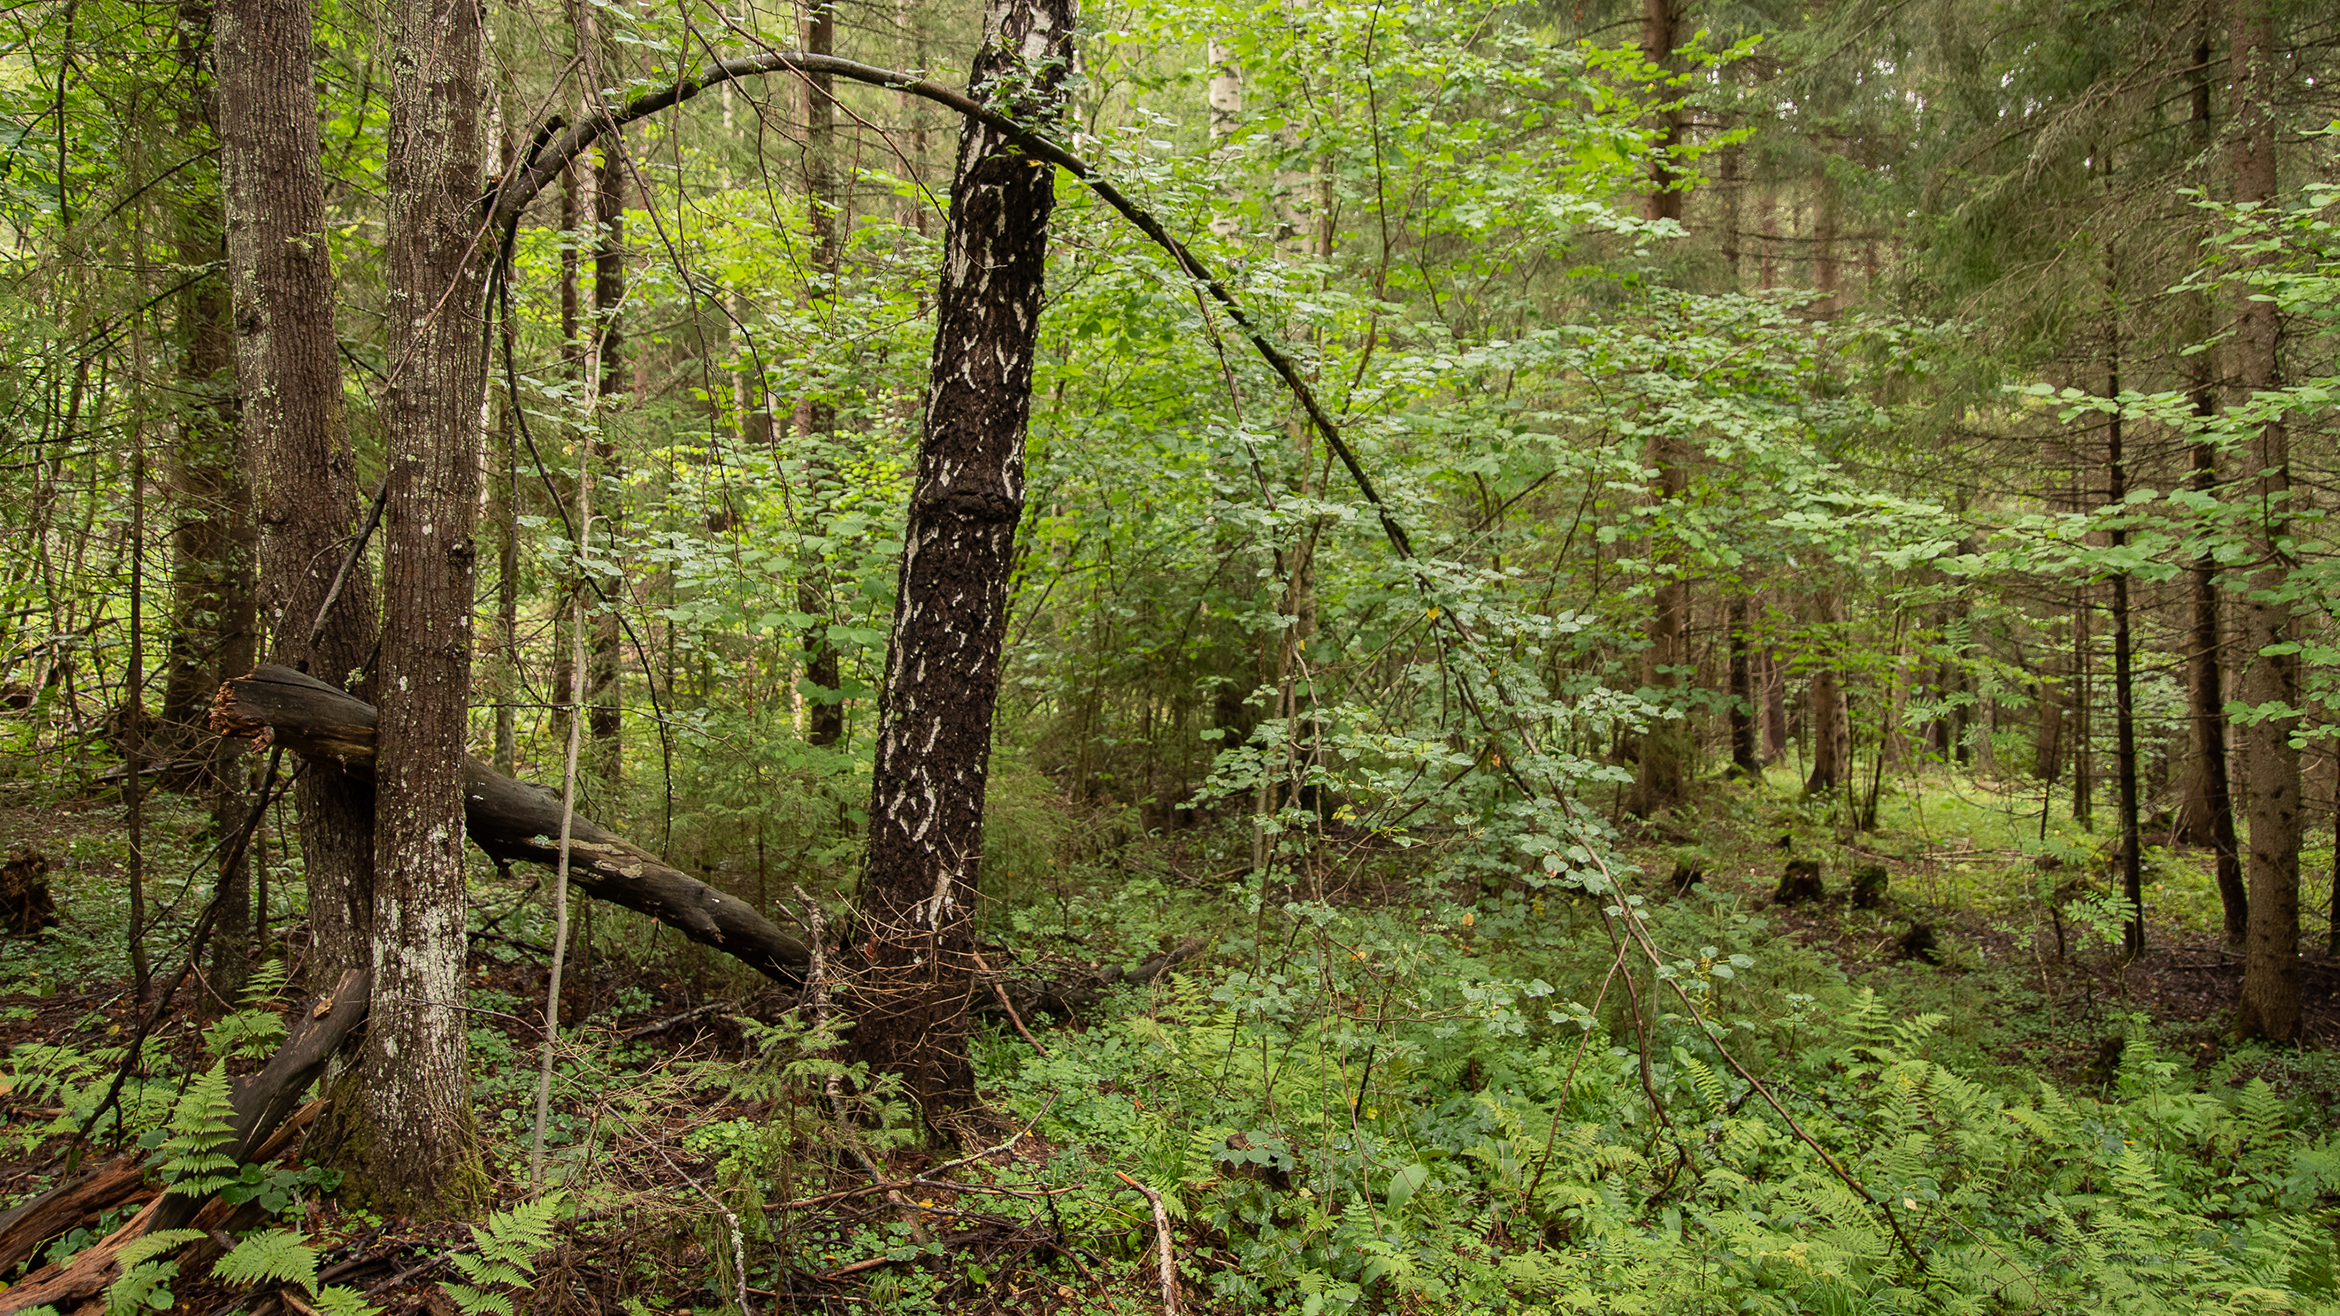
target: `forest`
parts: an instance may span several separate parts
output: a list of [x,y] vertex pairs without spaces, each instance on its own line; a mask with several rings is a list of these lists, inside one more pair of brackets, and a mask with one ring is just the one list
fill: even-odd
[[715,1313],[2340,1313],[2340,9],[2306,0],[1577,0],[670,0],[32,0],[0,11],[0,1314]]

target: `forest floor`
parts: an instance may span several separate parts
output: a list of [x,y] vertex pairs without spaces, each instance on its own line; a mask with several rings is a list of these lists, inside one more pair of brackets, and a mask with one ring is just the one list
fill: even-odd
[[[1150,1094],[1084,1056],[1192,999],[1276,977],[1252,914],[1225,897],[1223,839],[1181,832],[1102,849],[1006,896],[991,918],[992,954],[1011,961],[1135,958],[1181,934],[1213,937],[1213,950],[1181,967],[1182,985],[1107,1004],[1082,1028],[1031,1019],[1043,1056],[1004,1026],[978,1039],[994,1130],[1019,1130],[963,1193],[913,1185],[876,1194],[843,1156],[785,992],[623,914],[585,926],[563,1017],[587,1021],[562,1053],[547,1140],[555,1174],[577,1184],[581,1217],[537,1260],[536,1311],[715,1311],[742,1295],[724,1251],[744,1202],[764,1207],[793,1259],[752,1271],[745,1295],[758,1310],[1145,1311],[1160,1306],[1144,1204],[1133,1197],[1071,1226],[1017,1209],[1142,1163],[1074,1152],[1071,1126],[1042,1127],[1072,1077],[1078,1102],[1123,1101],[1144,1114]],[[2079,1090],[2108,1089],[2140,1036],[2206,1083],[2235,1089],[2257,1077],[2305,1110],[2340,1110],[2340,968],[2310,932],[2304,1046],[2280,1051],[2234,1041],[2229,1025],[2240,968],[2217,949],[2215,901],[2199,856],[2153,851],[2148,951],[2125,958],[2102,894],[2105,840],[1967,782],[1888,796],[1874,832],[1847,833],[1778,777],[1757,785],[1717,785],[1695,813],[1627,831],[1623,852],[1643,873],[1627,883],[1657,905],[1686,901],[1666,875],[1696,867],[1713,909],[1749,912],[1753,954],[1789,952],[1779,976],[1873,991],[1900,1011],[1944,1014],[1944,1044],[1984,1069],[2041,1074]],[[60,1128],[114,1066],[138,1019],[121,940],[125,849],[117,800],[86,796],[0,808],[0,850],[48,855],[62,924],[43,937],[0,940],[0,1053],[14,1055],[0,1085],[0,1204],[20,1201],[71,1171]],[[473,944],[469,1000],[478,1117],[505,1196],[528,1195],[528,1132],[545,987],[544,928],[524,914]],[[414,1227],[335,1204],[328,1180],[297,1168],[286,1220],[311,1238],[326,1280],[354,1287],[381,1311],[452,1311],[446,1255],[472,1241],[463,1226]],[[1323,905],[1437,930],[1467,948],[1476,923],[1446,892],[1416,890],[1407,861],[1386,855],[1334,871],[1316,885]],[[192,807],[163,798],[149,822],[154,973],[171,973],[200,888],[186,881],[204,824]],[[206,1060],[203,1030],[182,1009],[146,1045],[147,1087],[93,1133],[93,1156],[151,1123]],[[1272,1151],[1256,1130],[1219,1132],[1211,1163],[1285,1191],[1307,1156]],[[1180,1221],[1182,1272],[1252,1265],[1200,1207]],[[893,1117],[860,1144],[888,1176],[907,1181],[938,1162]],[[1788,858],[1818,860],[1828,896],[1778,908],[1771,901]],[[174,1298],[180,1311],[266,1309],[230,1285],[188,1279]],[[92,1242],[137,1207],[134,1201],[89,1218],[45,1250],[51,1260]],[[1846,879],[1872,865],[1888,874],[1880,907],[1853,908]],[[1590,968],[1544,967],[1560,995],[1592,1000]],[[1253,1311],[1235,1284],[1214,1277],[1218,1301],[1192,1296],[1196,1310]],[[482,869],[481,921],[515,903]],[[1359,939],[1358,961],[1401,953],[1403,933],[1380,951]],[[1908,953],[1916,925],[1933,934],[1922,956]],[[278,951],[299,959],[298,923]],[[776,1205],[830,1198],[792,1213]]]

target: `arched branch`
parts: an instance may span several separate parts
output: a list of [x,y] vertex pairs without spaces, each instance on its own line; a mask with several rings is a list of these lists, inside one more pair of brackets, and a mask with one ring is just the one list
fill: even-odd
[[944,106],[1000,132],[1021,149],[1069,172],[1166,252],[1181,271],[1216,301],[1298,400],[1375,512],[1387,539],[1402,559],[1414,558],[1411,542],[1295,362],[1264,335],[1220,278],[1153,216],[1066,147],[955,90],[910,74],[833,56],[794,52],[769,52],[720,60],[705,73],[644,94],[561,129],[549,123],[534,136],[542,143],[492,196],[489,220],[508,260],[519,219],[526,205],[558,176],[562,168],[607,133],[686,102],[712,86],[778,72],[827,75],[910,94]]

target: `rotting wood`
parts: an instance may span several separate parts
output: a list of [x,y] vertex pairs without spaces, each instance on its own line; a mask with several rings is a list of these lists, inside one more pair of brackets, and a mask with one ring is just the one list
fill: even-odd
[[[810,961],[807,949],[746,902],[720,892],[582,817],[573,820],[570,848],[571,879],[585,894],[658,919],[692,940],[729,953],[766,976],[789,985],[799,984]],[[212,727],[224,735],[273,742],[318,764],[334,766],[358,780],[372,779],[375,709],[364,701],[288,668],[267,664],[222,686],[212,712]],[[556,793],[505,776],[475,757],[466,761],[465,822],[471,841],[492,858],[555,866],[559,858],[560,801]]]
[[[238,1080],[234,1088],[233,1149],[239,1163],[266,1163],[284,1154],[296,1134],[313,1122],[322,1102],[299,1103],[330,1058],[348,1042],[367,1015],[370,998],[370,975],[358,970],[345,973],[333,992],[306,1000],[277,1052],[259,1074]],[[0,1216],[0,1275],[12,1270],[49,1240],[84,1220],[150,1193],[141,1164],[119,1157]],[[139,1214],[143,1231],[181,1227],[197,1216],[202,1200],[168,1194]],[[26,1286],[21,1284],[0,1299],[0,1311],[16,1310],[8,1304]],[[79,1278],[55,1290],[66,1295],[78,1291]],[[61,1279],[65,1269],[43,1268]]]

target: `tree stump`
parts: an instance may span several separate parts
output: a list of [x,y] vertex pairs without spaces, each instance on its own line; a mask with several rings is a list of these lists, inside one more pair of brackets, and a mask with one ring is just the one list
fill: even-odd
[[1788,906],[1819,901],[1825,897],[1821,863],[1811,859],[1796,859],[1788,862],[1771,902],[1776,906]]
[[36,935],[48,928],[56,926],[59,921],[48,880],[50,860],[36,849],[27,848],[12,855],[0,870],[0,925],[15,935]]
[[1882,908],[1885,903],[1889,885],[1889,876],[1885,867],[1872,865],[1860,868],[1853,873],[1850,890],[1851,902],[1854,908],[1868,910]]
[[1930,924],[1913,921],[1910,927],[1898,941],[1897,946],[1901,958],[1905,960],[1916,959],[1928,964],[1940,964],[1938,936]]

